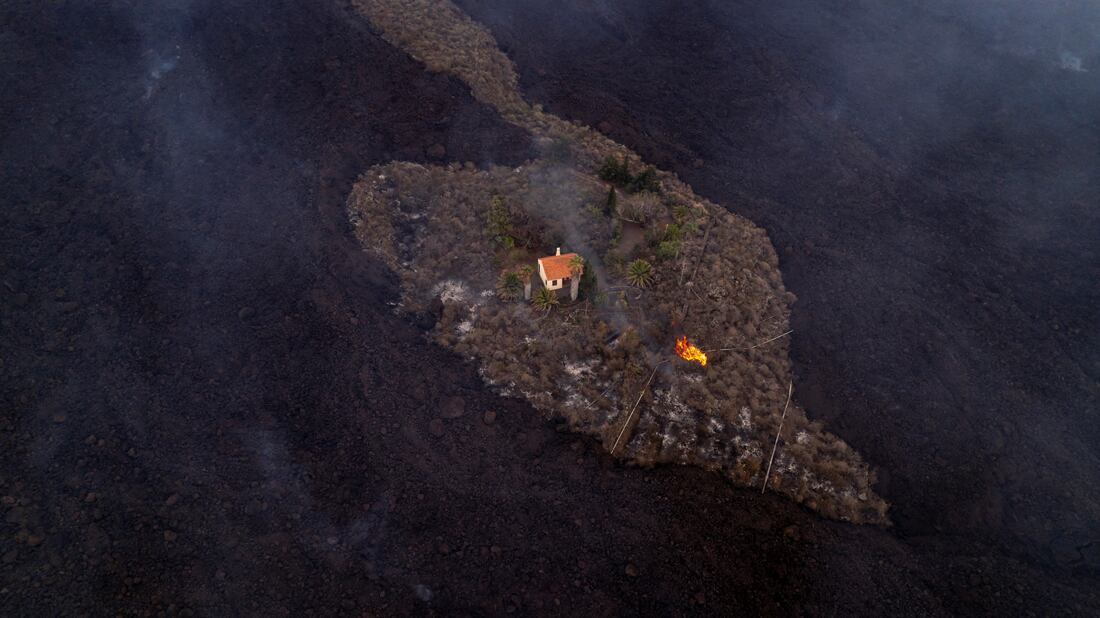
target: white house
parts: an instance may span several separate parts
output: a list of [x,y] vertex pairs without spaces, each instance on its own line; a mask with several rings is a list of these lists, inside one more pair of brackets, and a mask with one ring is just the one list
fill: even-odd
[[570,296],[572,300],[576,300],[580,278],[583,273],[583,269],[574,277],[571,262],[579,254],[573,253],[562,254],[559,246],[554,256],[543,257],[538,259],[538,269],[540,278],[544,287],[551,290],[557,290],[562,288],[567,280],[570,284]]

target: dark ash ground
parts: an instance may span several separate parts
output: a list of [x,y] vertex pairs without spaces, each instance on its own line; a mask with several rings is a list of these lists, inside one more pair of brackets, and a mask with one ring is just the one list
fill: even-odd
[[[739,12],[735,6],[590,15],[579,7],[461,2],[517,60],[527,94],[561,115],[594,124],[768,229],[781,252],[787,284],[800,298],[793,315],[800,400],[878,467],[898,525],[893,532],[824,522],[778,498],[734,490],[716,476],[690,469],[625,470],[573,436],[557,432],[526,406],[488,393],[472,368],[424,341],[418,329],[392,312],[394,281],[360,252],[346,227],[343,202],[357,173],[388,159],[426,160],[429,146],[444,144],[446,160],[515,163],[531,154],[527,138],[478,103],[456,81],[430,74],[376,36],[343,4],[276,2],[8,4],[0,10],[0,188],[3,196],[0,267],[0,510],[0,612],[5,615],[134,614],[592,614],[1096,614],[1100,552],[1097,444],[1097,169],[1096,85],[1014,55],[985,58],[981,40],[948,58],[915,58],[877,22],[823,2],[820,14]],[[875,67],[838,77],[807,24],[834,21],[849,29],[852,57],[889,59],[914,68],[892,84]],[[934,83],[936,113],[915,104],[893,119],[910,80]],[[902,21],[940,34],[940,22],[917,14]],[[957,81],[949,73],[961,57],[976,71]],[[457,408],[463,416],[440,420],[440,407]]]

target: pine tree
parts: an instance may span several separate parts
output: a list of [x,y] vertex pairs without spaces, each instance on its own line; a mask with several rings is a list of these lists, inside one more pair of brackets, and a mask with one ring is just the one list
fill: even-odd
[[617,192],[615,186],[610,186],[604,207],[604,214],[609,217],[614,216],[617,212],[618,205]]

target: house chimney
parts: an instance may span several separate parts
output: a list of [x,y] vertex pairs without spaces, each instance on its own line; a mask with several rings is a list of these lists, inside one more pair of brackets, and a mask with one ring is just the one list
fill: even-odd
[[557,247],[556,250],[556,256],[560,256],[561,254],[560,247]]

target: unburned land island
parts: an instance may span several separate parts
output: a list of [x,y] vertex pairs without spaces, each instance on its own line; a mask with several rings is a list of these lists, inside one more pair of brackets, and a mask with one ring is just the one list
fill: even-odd
[[[642,465],[669,463],[697,465],[723,473],[739,486],[761,487],[783,411],[787,407],[768,487],[828,516],[856,522],[885,522],[886,505],[872,490],[873,474],[855,451],[787,400],[791,374],[786,336],[790,294],[784,290],[773,249],[762,230],[708,202],[662,192],[659,180],[643,188],[631,182],[640,174],[612,161],[589,175],[565,161],[541,159],[518,168],[426,165],[398,162],[370,168],[356,185],[348,203],[359,240],[401,276],[403,311],[434,316],[433,340],[476,362],[484,379],[505,394],[525,398],[546,416],[565,418],[573,429],[596,437],[615,455]],[[547,290],[537,270],[538,259],[556,254],[559,248],[578,254],[578,295],[573,301],[567,289]],[[672,349],[681,335],[709,352],[706,366],[677,357]]]
[[[524,398],[549,418],[564,418],[574,430],[597,437],[613,455],[640,465],[667,463],[696,465],[721,473],[739,486],[769,488],[827,516],[859,523],[888,523],[886,503],[873,492],[874,474],[850,446],[811,420],[790,396],[789,308],[795,297],[784,289],[774,250],[764,230],[700,197],[673,175],[648,166],[631,150],[586,127],[561,119],[522,99],[514,68],[490,34],[449,2],[357,0],[354,4],[383,36],[433,70],[450,73],[467,84],[476,98],[494,107],[504,119],[531,132],[541,155],[519,168],[395,162],[370,168],[361,176],[348,200],[349,217],[364,248],[386,262],[401,279],[403,311],[433,320],[432,338],[476,363],[484,379],[504,394]],[[706,364],[680,358],[673,350],[683,336],[707,353]]]

